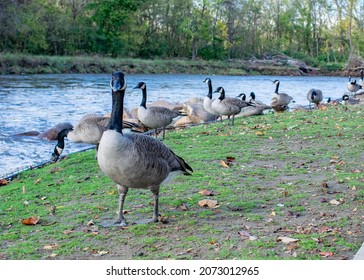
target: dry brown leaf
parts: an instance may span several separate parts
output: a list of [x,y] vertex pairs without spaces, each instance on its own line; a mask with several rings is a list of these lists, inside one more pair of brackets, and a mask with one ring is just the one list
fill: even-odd
[[329,203],[332,205],[337,205],[335,206],[342,204],[340,202],[335,199],[332,199],[332,201],[331,199]]
[[319,255],[325,257],[329,257],[333,255],[333,252],[320,252]]
[[226,164],[225,161],[221,160],[220,162],[223,167],[228,168],[229,168],[229,165]]
[[202,189],[203,190],[199,191],[199,195],[200,194],[204,196],[214,196],[215,194],[216,193],[212,190]]
[[27,225],[36,225],[40,219],[39,217],[36,218],[33,216],[22,220],[22,224]]
[[64,233],[63,234],[69,235],[70,234],[74,232],[74,230],[66,230],[62,232]]
[[5,179],[0,179],[0,186],[3,186],[8,184],[8,181]]
[[217,207],[218,202],[216,201],[218,200],[203,199],[205,200],[201,200],[198,202],[199,206],[204,207],[214,208]]
[[94,256],[103,256],[109,253],[108,251],[100,250],[102,251],[98,251],[92,254]]
[[189,210],[189,209],[186,203],[183,202],[176,208],[181,210],[183,211],[185,211]]
[[277,238],[277,241],[279,241],[285,244],[287,244],[299,241],[299,239],[287,237],[281,236]]
[[42,248],[45,250],[53,250],[58,248],[60,246],[58,244],[55,244],[51,245],[46,245]]

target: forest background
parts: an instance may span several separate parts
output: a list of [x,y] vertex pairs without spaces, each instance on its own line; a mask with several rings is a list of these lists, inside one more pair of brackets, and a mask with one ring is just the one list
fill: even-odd
[[0,54],[16,53],[49,56],[97,56],[116,58],[165,59],[181,59],[213,61],[268,59],[277,54],[283,54],[303,61],[313,67],[322,67],[333,71],[342,69],[350,60],[364,57],[364,0],[6,0],[0,2]]

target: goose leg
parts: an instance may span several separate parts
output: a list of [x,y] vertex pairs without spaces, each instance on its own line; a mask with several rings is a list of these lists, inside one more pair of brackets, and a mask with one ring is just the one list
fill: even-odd
[[165,127],[163,127],[162,142],[165,138]]
[[151,192],[153,193],[154,203],[153,217],[151,221],[152,222],[158,222],[159,212],[159,186],[151,188]]
[[119,205],[118,218],[116,222],[115,221],[115,225],[124,226],[128,225],[127,224],[123,214],[123,209],[125,200],[128,190],[128,188],[117,185],[118,190],[119,194]]
[[97,160],[97,157],[99,144],[96,144],[95,150],[96,150],[95,160]]

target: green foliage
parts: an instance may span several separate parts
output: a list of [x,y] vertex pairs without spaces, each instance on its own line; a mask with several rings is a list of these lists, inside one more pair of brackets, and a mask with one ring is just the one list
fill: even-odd
[[[2,13],[0,20],[0,51],[7,51],[37,54],[62,55],[97,54],[116,57],[167,58],[202,58],[207,60],[248,59],[253,56],[260,57],[266,52],[278,51],[296,54],[297,58],[302,57],[305,62],[313,66],[323,63],[343,63],[352,54],[364,56],[364,46],[362,36],[362,26],[363,10],[357,0],[355,16],[352,20],[351,33],[349,31],[350,13],[342,10],[345,4],[342,0],[332,3],[326,0],[320,1],[267,1],[237,0],[231,1],[209,0],[196,1],[164,0],[124,0],[46,1],[37,0],[33,1],[2,1],[0,5]],[[331,22],[328,18],[336,18],[335,22]]]

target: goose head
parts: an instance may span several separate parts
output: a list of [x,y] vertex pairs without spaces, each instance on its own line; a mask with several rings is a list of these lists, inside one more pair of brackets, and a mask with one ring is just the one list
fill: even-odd
[[125,91],[126,87],[126,83],[124,74],[121,72],[115,72],[112,74],[112,78],[110,82],[110,86],[112,90],[113,94],[114,92]]
[[222,101],[224,98],[225,100],[225,91],[223,87],[218,87],[214,92],[220,93],[220,97],[217,99],[220,99]]
[[255,100],[256,97],[254,92],[251,92],[250,95],[251,99],[254,100]]
[[143,82],[139,82],[134,88],[134,89],[138,89],[138,88],[143,90],[146,89],[146,84]]
[[240,98],[244,101],[246,101],[246,94],[245,93],[241,93],[236,97],[239,98]]
[[206,78],[204,81],[204,83],[211,84],[211,79],[210,78]]

